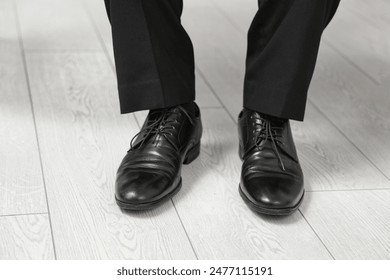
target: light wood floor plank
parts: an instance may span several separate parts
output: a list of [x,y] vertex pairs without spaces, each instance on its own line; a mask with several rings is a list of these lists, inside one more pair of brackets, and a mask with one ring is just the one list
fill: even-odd
[[[96,27],[97,31],[102,39],[104,45],[113,63],[114,62],[112,41],[110,24],[109,23],[104,5],[104,1],[88,0],[84,0],[86,9],[88,14]],[[199,106],[205,108],[210,108],[221,107],[221,105],[217,99],[212,93],[206,84],[204,80],[196,70],[196,101]]]
[[[326,42],[338,50],[346,58],[374,81],[379,84],[388,83],[390,76],[390,39],[388,32],[390,26],[390,22],[384,22],[381,20],[369,21],[347,8],[342,9],[343,3],[332,22],[327,29],[325,38]],[[377,14],[388,15],[390,6],[386,9],[383,4],[371,8],[370,10],[376,10]],[[347,5],[351,6],[352,3]]]
[[87,15],[84,10],[81,1],[77,0],[16,0],[23,37],[25,48],[31,50],[101,50],[101,46]]
[[305,217],[315,229],[320,237],[336,259],[390,259],[390,207],[389,203],[390,199],[390,191],[386,190],[380,191],[371,191],[353,191],[329,192],[309,193],[301,209]]
[[321,49],[316,73],[314,74],[310,98],[315,105],[319,108],[346,137],[363,152],[366,157],[372,162],[390,179],[390,150],[388,147],[390,136],[390,112],[388,109],[390,105],[390,101],[384,87],[378,87],[368,78],[352,65],[345,61],[341,55],[335,50],[325,46]]
[[[346,9],[342,9],[326,32],[326,42],[320,52],[319,62],[317,66],[318,70],[314,77],[311,99],[328,117],[386,176],[390,179],[390,150],[388,146],[390,135],[390,99],[388,93],[390,82],[389,37],[386,32],[390,25],[385,26],[380,20],[376,21],[378,26],[373,25]],[[371,7],[378,12],[379,7]],[[381,14],[388,14],[384,10]],[[357,23],[351,26],[351,22]]]
[[49,219],[46,214],[39,214],[35,215],[7,216],[0,217],[0,260],[19,260],[50,259],[54,259],[54,253],[50,230]]
[[6,0],[0,2],[0,32],[1,36],[0,45],[0,163],[0,215],[35,213],[47,211],[45,195],[33,118],[24,68],[18,36],[18,30],[12,1]]
[[390,181],[362,154],[328,121],[324,117],[317,109],[312,106],[307,106],[306,117],[304,123],[299,123],[293,122],[292,126],[295,140],[305,177],[305,188],[309,191],[319,191],[373,189],[390,189]]
[[205,127],[200,158],[191,165],[183,167],[183,186],[181,192],[173,199],[197,254],[200,259],[326,259],[331,258],[325,248],[299,213],[285,218],[276,218],[260,216],[252,212],[245,204],[238,192],[238,186],[241,167],[241,163],[238,157],[238,140],[235,134],[236,124],[232,121],[224,110],[218,109],[203,110],[203,118]]
[[[241,53],[246,39],[235,37],[238,34],[228,26],[230,26],[218,12],[215,7],[208,1],[200,1],[192,0],[186,1],[183,16],[183,23],[192,39],[195,49],[196,63],[201,72],[205,72],[205,77],[213,87],[222,102],[233,116],[237,116],[242,105],[242,97],[244,65],[244,58],[245,53]],[[228,38],[234,40],[228,42]],[[215,87],[216,83],[220,87]],[[232,88],[232,84],[237,86]]]
[[191,259],[195,257],[173,205],[169,203],[155,211],[133,214],[122,213],[114,202],[114,185],[116,169],[128,148],[131,137],[139,130],[132,116],[120,116],[118,100],[113,73],[104,54],[100,52],[92,53],[34,53],[28,53],[28,64],[39,137],[42,144],[42,155],[58,259]]
[[111,28],[110,21],[109,21],[105,7],[105,1],[87,0],[81,0],[84,10],[87,15],[89,20],[94,27],[96,34],[104,45],[105,50],[109,53],[109,55],[113,63],[114,61],[113,46]]
[[364,0],[342,0],[340,7],[342,9],[348,9],[359,15],[360,18],[370,22],[379,27],[382,24],[388,25],[385,29],[390,25],[390,2],[387,0],[379,0],[374,3],[377,3],[373,6],[371,2]]

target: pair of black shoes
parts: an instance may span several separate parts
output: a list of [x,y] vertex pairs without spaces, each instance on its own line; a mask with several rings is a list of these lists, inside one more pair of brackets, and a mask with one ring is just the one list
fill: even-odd
[[[133,210],[144,210],[153,208],[169,199],[179,191],[182,183],[181,174],[182,164],[188,164],[198,157],[200,150],[200,142],[202,134],[202,126],[199,108],[194,104],[194,110],[188,110],[181,106],[150,111],[141,131],[134,137],[130,149],[120,165],[116,180],[116,202],[122,209]],[[238,123],[240,144],[238,153],[243,161],[239,191],[242,197],[251,209],[262,214],[279,215],[284,215],[292,213],[299,207],[304,195],[303,176],[296,152],[291,132],[289,121],[268,117],[247,109],[240,112]]]

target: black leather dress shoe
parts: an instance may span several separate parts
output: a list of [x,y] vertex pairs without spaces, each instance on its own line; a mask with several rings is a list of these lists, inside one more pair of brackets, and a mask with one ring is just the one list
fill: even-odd
[[129,210],[144,210],[154,208],[170,198],[178,192],[182,184],[181,175],[182,164],[188,164],[198,157],[200,150],[200,141],[202,133],[202,127],[199,108],[195,104],[195,114],[190,113],[180,106],[165,109],[151,110],[148,115],[141,130],[133,139],[131,143],[131,147],[124,158],[118,170],[116,180],[116,202],[121,208]]
[[299,162],[293,140],[289,121],[265,116],[253,111],[244,108],[240,113],[238,122],[239,138],[239,153],[240,157],[243,161],[239,191],[241,196],[251,209],[261,214],[276,215],[287,215],[292,213],[297,210],[303,199],[304,194],[303,179],[303,174]]

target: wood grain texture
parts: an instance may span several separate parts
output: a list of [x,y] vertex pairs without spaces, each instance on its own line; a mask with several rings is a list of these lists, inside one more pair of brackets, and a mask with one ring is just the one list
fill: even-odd
[[336,259],[390,259],[390,193],[388,190],[378,191],[369,190],[371,191],[351,191],[308,193],[306,200],[301,208],[304,215]]
[[12,1],[6,0],[0,2],[0,83],[0,215],[20,214],[31,213],[47,212],[45,196],[33,118],[22,58],[19,43],[17,26]]
[[[278,218],[259,216],[250,211],[238,195],[238,185],[241,165],[237,153],[238,146],[235,119],[242,105],[242,89],[246,48],[246,31],[256,10],[256,0],[188,0],[184,2],[183,22],[194,42],[197,65],[197,91],[205,128],[200,158],[190,165],[183,167],[183,189],[174,199],[158,209],[141,213],[122,213],[114,202],[115,171],[129,146],[130,139],[139,130],[147,111],[120,116],[114,74],[105,54],[113,61],[110,29],[102,0],[16,0],[23,37],[27,50],[28,73],[31,85],[57,255],[59,259],[217,259],[371,259],[389,259],[390,190],[368,190],[390,188],[389,182],[382,173],[390,178],[388,141],[390,137],[388,36],[384,33],[388,28],[388,10],[379,8],[390,4],[380,0],[381,5],[369,5],[363,0],[344,0],[334,21],[325,32],[318,63],[311,88],[305,123],[292,123],[299,154],[305,172],[307,194],[301,210],[290,217]],[[0,2],[0,158],[0,214],[21,214],[47,211],[32,118],[14,16],[10,11],[13,2],[5,0]],[[0,216],[0,259],[54,259],[48,215]]]
[[48,216],[45,214],[39,214],[35,215],[30,215],[12,216],[0,217],[0,260],[15,260],[54,259],[54,253],[51,236]]
[[191,165],[183,167],[183,186],[181,191],[173,200],[199,259],[327,259],[331,257],[309,226],[298,212],[289,217],[279,218],[259,216],[249,209],[239,195],[238,189],[241,167],[241,163],[238,157],[238,140],[235,134],[236,125],[222,109],[203,110],[204,127],[205,126],[200,158]]
[[116,169],[128,149],[131,136],[137,132],[138,128],[132,116],[120,116],[119,107],[113,74],[105,55],[101,52],[91,53],[33,53],[28,54],[27,58],[39,137],[42,144],[41,150],[55,237],[58,259],[193,259],[194,254],[172,203],[168,203],[162,207],[153,211],[134,214],[122,213],[114,201],[114,185]]
[[[104,1],[88,0],[84,0],[85,6],[87,13],[97,30],[98,34],[102,41],[107,51],[109,56],[114,64],[113,50],[111,32],[110,24],[109,23],[104,5]],[[199,106],[203,108],[210,108],[220,107],[221,105],[217,99],[210,90],[206,84],[203,78],[200,76],[198,71],[196,71],[196,101]]]
[[31,50],[101,50],[102,47],[86,14],[83,8],[81,1],[77,0],[16,0],[25,48]]

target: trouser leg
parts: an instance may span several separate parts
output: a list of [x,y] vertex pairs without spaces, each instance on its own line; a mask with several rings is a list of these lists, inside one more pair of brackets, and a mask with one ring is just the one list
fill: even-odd
[[258,0],[259,9],[248,32],[248,44],[245,79],[244,84],[244,107],[260,112],[281,118],[303,120],[306,103],[307,93],[315,66],[321,37],[323,31],[332,18],[339,4],[339,0]]
[[111,24],[120,103],[121,113],[127,113],[145,109],[163,108],[193,101],[195,96],[194,55],[191,41],[180,21],[183,5],[182,0],[105,0],[107,11]]

